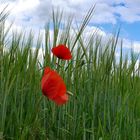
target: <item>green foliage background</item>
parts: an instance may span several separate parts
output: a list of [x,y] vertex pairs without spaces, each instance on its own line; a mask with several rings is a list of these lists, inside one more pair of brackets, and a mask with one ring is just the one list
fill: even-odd
[[[37,41],[33,38],[32,31],[27,38],[27,33],[13,33],[11,39],[7,38],[10,27],[5,29],[5,21],[8,14],[3,11],[0,15],[0,140],[71,140],[140,140],[140,66],[139,64],[137,70],[135,66],[138,59],[138,56],[131,52],[131,57],[129,61],[127,56],[123,58],[122,45],[120,47],[120,56],[119,60],[116,60],[115,53],[119,32],[106,43],[105,44],[101,43],[101,38],[96,36],[94,31],[86,40],[84,39],[83,32],[93,13],[94,8],[91,8],[84,19],[80,26],[77,26],[77,30],[73,29],[73,21],[70,16],[62,25],[63,14],[61,13],[53,11],[52,18],[48,23],[45,30],[45,52],[43,55],[43,65],[39,62],[38,57],[39,51],[42,46],[42,43],[40,35]],[[42,95],[40,84],[42,73],[42,67],[49,66],[54,69],[56,68],[56,59],[50,52],[51,48],[60,43],[67,44],[73,53],[73,60],[69,61],[60,61],[59,73],[63,77],[68,89],[73,92],[73,96],[69,96],[69,100],[67,104],[59,107]],[[53,40],[50,39],[50,24],[53,24]],[[33,51],[33,47],[37,48]]]

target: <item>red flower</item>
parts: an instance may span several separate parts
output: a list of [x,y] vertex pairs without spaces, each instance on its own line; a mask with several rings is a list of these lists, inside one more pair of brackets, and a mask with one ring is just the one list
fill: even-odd
[[61,105],[66,103],[68,100],[68,95],[66,93],[66,86],[63,80],[60,76],[56,71],[52,70],[48,67],[46,67],[44,71],[44,74],[42,78],[41,85],[43,94],[49,98],[50,99],[54,101],[57,105]]
[[52,53],[57,57],[61,59],[68,60],[70,60],[72,57],[71,53],[69,49],[69,47],[68,49],[65,45],[61,44],[57,46],[52,48]]

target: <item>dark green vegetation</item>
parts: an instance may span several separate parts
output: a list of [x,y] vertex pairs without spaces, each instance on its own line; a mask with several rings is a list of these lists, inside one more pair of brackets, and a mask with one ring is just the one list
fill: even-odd
[[[38,54],[41,47],[41,39],[35,41],[31,33],[28,37],[24,33],[18,34],[12,34],[11,41],[8,37],[8,30],[4,27],[4,23],[7,16],[4,13],[0,14],[1,18],[0,19],[0,140],[80,140],[140,140],[140,65],[136,70],[135,66],[138,58],[135,54],[131,53],[131,59],[129,62],[127,58],[123,59],[122,56],[122,51],[120,51],[120,57],[117,63],[115,55],[115,51],[118,39],[118,34],[110,39],[106,44],[102,45],[100,38],[93,33],[86,40],[82,35],[83,31],[88,23],[92,14],[92,8],[83,21],[82,25],[72,32],[72,20],[70,17],[65,24],[61,24],[62,15],[57,12],[55,15],[53,12],[53,20],[49,23],[53,25],[53,40],[50,42],[50,27],[48,22],[46,27],[45,40],[45,54],[43,55],[44,61],[42,67],[49,66],[55,69],[56,58],[51,56],[50,49],[57,44],[62,43],[67,44],[73,52],[73,60],[68,62],[60,61],[61,68],[59,68],[59,72],[63,77],[68,90],[72,91],[74,95],[69,98],[69,102],[65,105],[59,107],[42,95],[41,90],[40,83],[42,75],[41,65],[38,60]],[[32,47],[36,44],[36,49],[32,52]],[[8,51],[4,50],[8,47]]]

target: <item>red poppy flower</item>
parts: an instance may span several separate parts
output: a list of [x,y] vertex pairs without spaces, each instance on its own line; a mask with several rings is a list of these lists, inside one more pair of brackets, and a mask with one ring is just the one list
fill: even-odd
[[65,45],[61,44],[57,46],[52,48],[52,53],[57,57],[61,59],[68,60],[70,60],[72,57],[71,53],[69,49],[69,47],[68,49]]
[[63,80],[60,76],[56,71],[52,70],[48,67],[46,67],[44,71],[44,74],[42,78],[41,85],[43,94],[49,98],[50,99],[54,101],[57,105],[61,105],[66,103],[68,100],[68,95],[66,93],[66,86]]

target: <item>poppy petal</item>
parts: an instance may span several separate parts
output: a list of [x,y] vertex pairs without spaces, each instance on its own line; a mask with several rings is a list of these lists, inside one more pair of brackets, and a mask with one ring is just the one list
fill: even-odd
[[51,69],[48,67],[47,66],[44,70],[44,75],[49,74],[47,73],[51,72]]
[[57,46],[52,48],[52,53],[57,57],[61,59],[68,60],[72,59],[72,56],[70,51],[69,48],[68,49],[65,45],[61,44]]
[[43,78],[42,76],[41,85],[43,95],[48,97],[50,99],[54,101],[55,101],[56,98],[56,103],[58,99],[58,105],[60,100],[60,105],[62,100],[62,102],[66,102],[68,99],[68,97],[66,101],[65,97],[66,98],[65,96],[66,92],[66,86],[63,80],[59,74],[55,71],[50,69],[51,68],[45,68]]
[[53,99],[56,104],[59,105],[65,104],[68,100],[68,95],[66,94],[62,95],[64,96],[59,96]]

